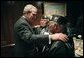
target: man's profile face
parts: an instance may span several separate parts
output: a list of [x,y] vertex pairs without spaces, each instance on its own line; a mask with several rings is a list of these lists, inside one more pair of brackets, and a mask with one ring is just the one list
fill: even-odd
[[62,29],[60,25],[59,24],[55,24],[53,21],[52,23],[50,23],[48,27],[50,31],[50,32],[54,33],[58,33],[62,32]]

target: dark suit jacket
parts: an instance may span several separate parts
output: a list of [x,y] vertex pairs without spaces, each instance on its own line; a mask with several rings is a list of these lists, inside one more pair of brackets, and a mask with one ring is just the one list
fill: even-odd
[[43,43],[48,44],[49,43],[48,36],[49,35],[35,35],[34,31],[31,26],[26,19],[27,18],[22,17],[15,23],[14,28],[15,42],[15,47],[16,45],[15,49],[16,47],[16,56],[18,57],[22,57],[31,56],[29,57],[35,56],[36,53],[35,46],[36,43],[40,43],[39,44],[43,42]]

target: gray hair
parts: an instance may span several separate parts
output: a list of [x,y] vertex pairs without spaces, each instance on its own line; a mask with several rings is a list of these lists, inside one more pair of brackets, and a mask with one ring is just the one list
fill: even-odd
[[29,11],[37,11],[37,8],[34,6],[30,4],[29,4],[25,6],[23,12],[23,14],[28,12]]

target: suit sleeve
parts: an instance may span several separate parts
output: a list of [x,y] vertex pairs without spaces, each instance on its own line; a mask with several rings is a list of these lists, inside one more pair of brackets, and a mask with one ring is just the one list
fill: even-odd
[[49,35],[40,35],[32,34],[31,30],[29,29],[28,25],[24,24],[21,24],[21,25],[17,27],[17,33],[19,37],[23,40],[28,43],[32,42],[33,44],[34,42],[37,43],[35,42],[42,43],[49,44]]

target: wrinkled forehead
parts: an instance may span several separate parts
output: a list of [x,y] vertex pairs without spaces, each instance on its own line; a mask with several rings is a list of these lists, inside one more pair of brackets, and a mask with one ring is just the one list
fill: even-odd
[[43,21],[48,22],[48,20],[47,19],[43,19],[43,18],[39,21]]
[[59,24],[53,21],[51,21],[50,20],[49,25],[57,25]]
[[50,21],[49,24],[58,24],[56,22],[52,21]]
[[47,19],[42,18],[41,20],[46,21]]

